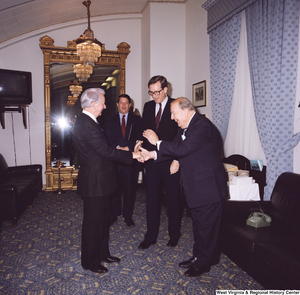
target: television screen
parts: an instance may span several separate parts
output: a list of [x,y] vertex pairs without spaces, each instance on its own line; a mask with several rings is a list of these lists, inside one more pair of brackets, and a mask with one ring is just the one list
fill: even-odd
[[12,70],[0,69],[0,105],[19,105],[23,104],[27,105],[32,103],[32,83],[31,72],[18,71]]

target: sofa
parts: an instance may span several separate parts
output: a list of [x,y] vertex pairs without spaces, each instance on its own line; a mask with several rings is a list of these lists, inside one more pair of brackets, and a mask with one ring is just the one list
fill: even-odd
[[[225,206],[223,220],[220,235],[220,241],[221,251],[265,288],[274,290],[279,289],[296,289],[300,290],[300,174],[285,172],[280,175],[277,180],[272,193],[270,201],[261,201],[257,202],[249,201],[226,201]],[[249,217],[251,213],[261,211],[271,217],[271,222],[270,226],[260,227],[256,228],[246,224],[246,221]]]
[[42,166],[38,164],[34,165],[28,165],[8,167],[7,163],[2,154],[0,154],[0,224],[4,220],[12,220],[12,227],[16,227],[18,219],[26,209],[28,206],[32,205],[34,199],[42,189]]

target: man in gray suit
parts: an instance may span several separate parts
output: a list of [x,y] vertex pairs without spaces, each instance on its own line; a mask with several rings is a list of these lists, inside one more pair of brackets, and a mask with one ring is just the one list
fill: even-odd
[[96,118],[101,115],[102,111],[106,108],[105,103],[105,90],[98,88],[89,88],[81,96],[81,105],[83,111],[76,121],[72,132],[72,136],[80,167],[78,175],[78,192],[81,196],[83,200],[83,211],[82,238],[81,259],[82,267],[93,272],[100,273],[105,273],[109,270],[100,263],[103,261],[108,263],[119,262],[119,258],[111,256],[109,249],[109,222],[110,218],[109,209],[109,199],[117,186],[114,161],[131,164],[133,160],[139,158],[139,152],[134,152],[118,150],[111,146],[108,142],[103,131],[99,126]]
[[189,277],[195,277],[210,271],[210,267],[219,262],[220,252],[218,248],[218,239],[225,197],[227,197],[227,177],[222,160],[222,155],[220,135],[216,127],[204,116],[196,112],[192,104],[187,98],[181,97],[172,102],[171,107],[171,117],[177,124],[179,128],[176,136],[173,142],[160,141],[158,137],[153,130],[146,130],[143,135],[152,144],[157,146],[157,151],[148,151],[142,148],[141,149],[146,159],[156,159],[157,162],[170,158],[178,159],[180,164],[182,181],[188,205],[191,209],[194,238],[193,255],[189,260],[179,263],[180,267],[188,269],[184,274]]

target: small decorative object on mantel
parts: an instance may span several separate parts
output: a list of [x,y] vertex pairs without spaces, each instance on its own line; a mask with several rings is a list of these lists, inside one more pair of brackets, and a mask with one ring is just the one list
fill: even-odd
[[202,107],[206,106],[206,80],[193,84],[193,103],[195,107]]
[[60,161],[58,161],[54,163],[56,165],[54,167],[58,168],[56,167],[58,167],[62,168],[66,166],[63,166],[67,163]]

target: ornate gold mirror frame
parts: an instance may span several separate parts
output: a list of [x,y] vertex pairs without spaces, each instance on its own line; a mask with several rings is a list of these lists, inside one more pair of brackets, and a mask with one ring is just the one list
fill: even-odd
[[[70,63],[75,64],[80,62],[79,58],[76,53],[76,45],[75,41],[68,41],[67,47],[62,47],[54,46],[54,40],[48,36],[45,36],[39,39],[40,43],[39,46],[43,52],[44,60],[44,89],[45,111],[45,143],[46,165],[46,186],[45,191],[52,191],[58,188],[57,168],[54,169],[51,164],[51,138],[50,105],[50,66],[52,62],[58,63]],[[125,69],[126,59],[130,51],[130,45],[124,42],[122,42],[117,46],[118,50],[106,50],[104,44],[102,44],[102,54],[96,65],[110,65],[120,67],[120,94],[125,94]],[[74,169],[65,169],[66,175],[63,177],[66,181],[65,189],[77,189],[77,172],[71,171]]]

